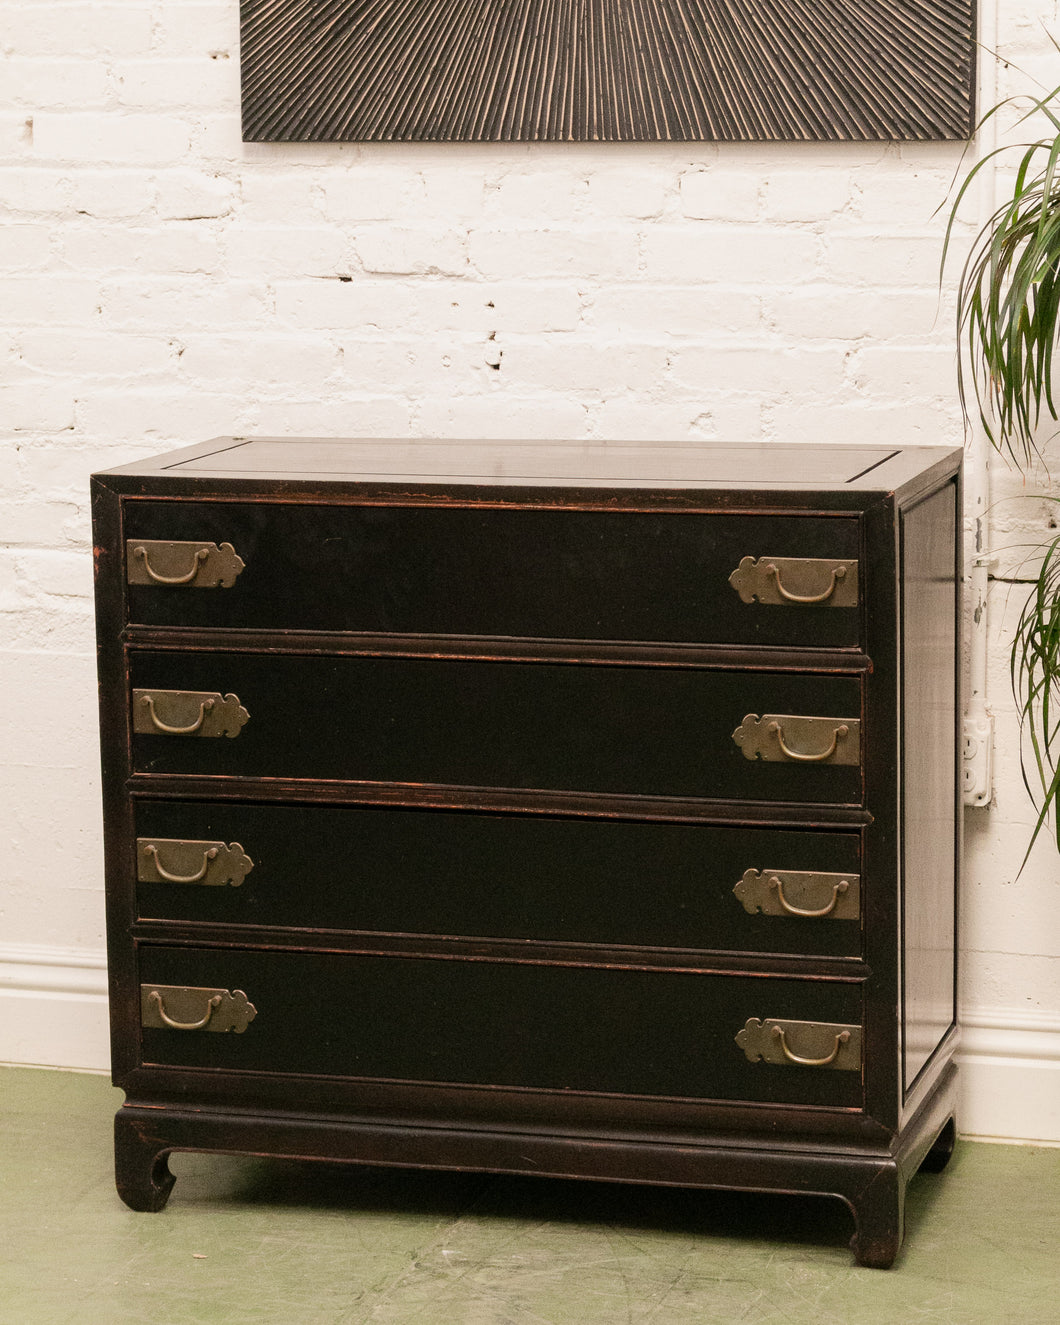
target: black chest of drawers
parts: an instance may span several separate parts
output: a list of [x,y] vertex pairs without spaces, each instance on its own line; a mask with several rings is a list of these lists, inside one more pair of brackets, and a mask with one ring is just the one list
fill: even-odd
[[116,1120],[117,1187],[133,1209],[161,1209],[169,1194],[168,1152],[198,1150],[836,1195],[853,1209],[857,1260],[887,1266],[900,1246],[904,1187],[921,1162],[943,1163],[953,1142],[957,808],[959,451],[855,447],[783,448],[224,439],[95,476],[93,485],[114,1078],[128,1097]]

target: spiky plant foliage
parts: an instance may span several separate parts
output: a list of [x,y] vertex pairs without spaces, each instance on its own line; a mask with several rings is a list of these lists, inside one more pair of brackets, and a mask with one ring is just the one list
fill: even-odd
[[1023,863],[1051,815],[1058,850],[1060,850],[1060,818],[1055,813],[1060,797],[1060,633],[1060,537],[1049,543],[1031,592],[1021,612],[1012,647],[1010,662],[1012,689],[1017,702],[1021,732],[1021,762],[1024,782],[1039,811]]
[[[1051,379],[1060,322],[1060,92],[1060,87],[1027,105],[1021,122],[1043,118],[1053,135],[989,152],[970,171],[953,201],[942,258],[944,267],[960,209],[982,171],[1015,154],[1017,163],[1009,195],[977,233],[959,279],[957,294],[958,338],[967,351],[967,363],[959,362],[958,387],[967,420],[975,408],[990,443],[1025,471],[1041,457],[1037,438],[1046,419],[1059,420]],[[1019,618],[1010,658],[1012,688],[1019,712],[1023,779],[1039,811],[1023,863],[1049,818],[1060,850],[1060,680],[1060,540],[1047,542],[1039,572]],[[993,108],[983,122],[1019,100],[1010,99]]]
[[[959,363],[959,392],[967,418],[973,400],[986,435],[997,450],[1007,452],[1022,469],[1038,456],[1036,435],[1045,416],[1057,422],[1058,414],[1052,393],[1051,374],[1060,313],[1060,92],[1060,88],[1031,103],[1022,120],[1042,116],[1055,132],[1034,142],[1000,147],[979,160],[964,179],[951,210],[941,261],[945,265],[958,216],[968,194],[984,170],[1021,151],[1010,195],[979,230],[961,273],[957,291],[957,334],[968,350],[967,365]],[[1014,102],[1012,98],[991,110],[979,126]]]

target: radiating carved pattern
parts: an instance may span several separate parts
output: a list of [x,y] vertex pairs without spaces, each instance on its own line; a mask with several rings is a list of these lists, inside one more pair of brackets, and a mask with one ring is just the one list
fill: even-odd
[[243,132],[247,140],[547,140],[630,141],[935,139],[967,137],[972,130],[973,8],[970,0],[800,0],[474,0],[409,3],[405,0],[242,0]]

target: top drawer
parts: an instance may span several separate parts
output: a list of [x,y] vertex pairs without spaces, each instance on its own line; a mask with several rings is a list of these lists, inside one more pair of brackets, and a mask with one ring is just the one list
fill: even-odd
[[713,514],[517,508],[125,500],[125,521],[129,620],[152,625],[699,643],[766,644],[800,647],[853,647],[859,643],[858,518],[850,515]]

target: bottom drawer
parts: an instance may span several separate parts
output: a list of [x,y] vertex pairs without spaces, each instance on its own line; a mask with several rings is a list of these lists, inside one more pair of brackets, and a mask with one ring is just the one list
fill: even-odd
[[[141,947],[142,1061],[148,1065],[526,1088],[536,1090],[818,1105],[861,1108],[861,985],[849,982],[414,957],[206,950],[147,946]],[[241,1033],[210,1033],[238,1021],[240,999],[226,994],[242,990],[254,1011]]]

